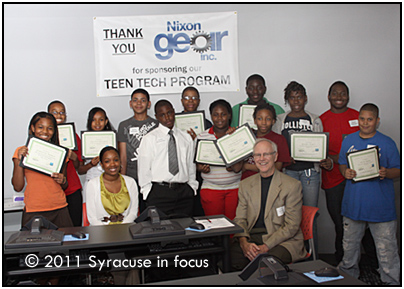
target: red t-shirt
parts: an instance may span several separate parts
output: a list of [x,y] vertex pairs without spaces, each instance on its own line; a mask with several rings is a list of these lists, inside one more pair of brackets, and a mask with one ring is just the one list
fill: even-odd
[[[64,190],[66,196],[71,194],[82,188],[80,179],[78,175],[74,166],[73,161],[69,160],[67,164],[66,173],[66,177],[68,182],[68,186],[65,191]],[[78,149],[74,151],[77,154],[79,162],[83,161],[82,160],[81,153],[81,141],[78,135],[76,133],[76,138]]]
[[[272,141],[277,145],[278,151],[278,157],[277,162],[282,162],[284,167],[288,165],[290,161],[290,157],[289,148],[287,142],[287,141],[284,136],[281,135],[272,131],[262,137],[268,139]],[[257,172],[249,170],[243,172],[241,179],[242,180],[257,173]],[[253,157],[252,156],[246,161],[250,164],[255,164]]]
[[[328,155],[339,155],[343,139],[343,135],[351,134],[359,130],[358,120],[359,112],[353,109],[348,108],[348,110],[342,113],[334,113],[329,110],[324,113],[320,116],[323,126],[323,132],[329,132],[329,146]],[[323,169],[322,172],[322,189],[328,189],[332,188],[341,183],[345,179],[342,175],[339,170],[339,165],[334,162],[334,168],[330,171]]]

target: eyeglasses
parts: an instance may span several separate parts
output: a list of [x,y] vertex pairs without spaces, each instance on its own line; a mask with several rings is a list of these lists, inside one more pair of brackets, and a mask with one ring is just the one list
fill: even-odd
[[200,98],[197,96],[183,96],[182,98],[186,100],[197,100]]
[[60,111],[62,112],[52,111],[51,114],[55,115],[59,115],[57,114],[64,116],[62,115],[66,115],[66,112]]
[[253,158],[260,158],[262,156],[264,158],[269,158],[270,156],[275,154],[276,152],[275,150],[274,152],[259,154],[257,153],[253,154]]

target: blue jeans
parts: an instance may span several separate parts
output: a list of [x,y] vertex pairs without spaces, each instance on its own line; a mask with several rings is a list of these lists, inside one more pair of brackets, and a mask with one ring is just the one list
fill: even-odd
[[397,230],[397,221],[384,222],[374,223],[375,222],[357,221],[344,217],[343,216],[344,233],[343,240],[344,256],[338,267],[338,268],[358,279],[360,272],[359,267],[359,263],[361,252],[360,244],[366,228],[368,225],[375,242],[379,264],[379,271],[382,281],[391,285],[399,285],[400,269],[400,261],[398,253],[398,248],[396,236]]
[[[286,174],[300,181],[301,181],[302,187],[303,201],[303,205],[318,207],[318,203],[320,184],[320,173],[313,169],[309,169],[300,171],[296,171],[285,169],[285,174]],[[316,255],[318,255],[318,241],[316,217],[314,222],[314,226],[313,233]]]
[[286,174],[302,182],[302,186],[303,200],[303,205],[318,207],[318,203],[320,184],[320,173],[312,169],[304,170],[300,171],[296,171],[285,169],[285,174]]

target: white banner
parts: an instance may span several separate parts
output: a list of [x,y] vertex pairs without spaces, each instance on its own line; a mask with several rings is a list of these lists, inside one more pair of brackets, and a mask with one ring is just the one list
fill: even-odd
[[130,95],[135,88],[143,88],[152,94],[180,93],[186,86],[195,86],[200,92],[239,91],[238,47],[237,28],[237,12],[222,12],[219,13],[120,17],[94,17],[94,26],[97,96],[102,97],[107,96]]

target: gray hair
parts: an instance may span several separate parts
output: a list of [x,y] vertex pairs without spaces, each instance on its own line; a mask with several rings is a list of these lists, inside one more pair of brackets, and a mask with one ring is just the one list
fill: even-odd
[[266,142],[272,145],[272,148],[274,152],[277,152],[277,144],[270,140],[265,138],[259,138],[257,139],[256,140],[256,141],[254,145],[253,149],[254,151],[256,147],[259,143],[263,142]]

